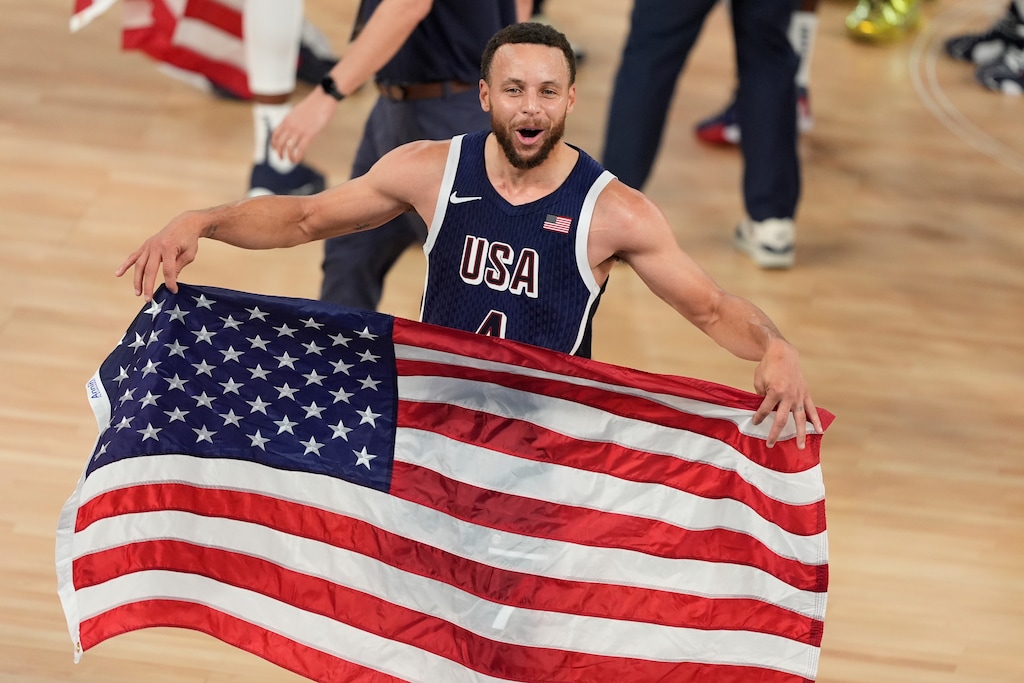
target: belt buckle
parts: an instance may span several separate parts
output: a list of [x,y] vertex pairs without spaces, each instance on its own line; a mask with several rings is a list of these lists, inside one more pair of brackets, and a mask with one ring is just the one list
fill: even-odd
[[406,89],[402,86],[390,83],[379,83],[378,81],[377,85],[379,93],[385,98],[394,101],[402,101],[406,99]]

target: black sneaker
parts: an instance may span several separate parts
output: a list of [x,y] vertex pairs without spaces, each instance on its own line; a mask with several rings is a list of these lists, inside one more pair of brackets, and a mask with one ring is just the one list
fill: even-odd
[[1007,48],[1000,60],[989,64],[985,64],[978,67],[975,75],[977,81],[990,90],[1006,94],[1019,96],[1024,94],[1024,49],[1017,48],[1012,46]]
[[252,197],[268,195],[312,195],[323,191],[326,186],[325,177],[313,168],[304,164],[297,164],[294,169],[286,173],[282,173],[273,168],[269,163],[263,162],[253,166],[250,179],[250,185],[247,196]]
[[973,63],[979,66],[993,63],[1001,59],[1008,46],[1024,48],[1024,20],[1018,11],[1015,3],[1011,1],[1007,13],[999,19],[984,33],[968,34],[952,37],[945,42],[945,52],[955,59]]

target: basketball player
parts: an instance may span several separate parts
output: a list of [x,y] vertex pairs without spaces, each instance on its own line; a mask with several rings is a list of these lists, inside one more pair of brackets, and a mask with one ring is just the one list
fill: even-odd
[[821,425],[801,370],[798,354],[761,310],[746,300],[723,291],[678,245],[663,213],[642,194],[615,179],[584,152],[561,141],[566,118],[575,105],[575,62],[570,44],[558,30],[534,22],[507,26],[492,37],[483,54],[479,102],[492,119],[492,132],[458,136],[449,141],[416,141],[388,153],[367,174],[310,197],[261,197],[179,215],[128,257],[115,272],[119,277],[133,267],[135,292],[150,299],[160,270],[169,289],[176,292],[178,275],[196,256],[200,236],[251,249],[284,247],[372,228],[412,209],[430,226],[425,248],[428,270],[421,312],[421,320],[586,356],[592,317],[615,260],[627,262],[657,295],[723,347],[739,357],[757,362],[753,386],[764,398],[753,419],[758,424],[776,410],[766,445],[773,446],[791,413],[796,419],[798,445],[805,444],[805,414],[820,433]]

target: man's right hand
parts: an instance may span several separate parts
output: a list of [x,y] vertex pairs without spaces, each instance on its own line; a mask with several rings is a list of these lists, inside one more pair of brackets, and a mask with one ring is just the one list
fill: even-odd
[[128,256],[115,272],[116,277],[122,277],[130,268],[134,267],[133,279],[136,296],[144,296],[146,301],[151,301],[159,272],[162,268],[164,283],[171,292],[177,292],[177,278],[182,269],[194,260],[198,251],[198,242],[202,229],[202,220],[198,212],[185,212],[174,219],[160,231],[146,240],[142,245]]
[[271,137],[271,146],[278,155],[295,163],[301,161],[314,138],[324,130],[332,118],[338,102],[318,88],[311,92],[298,104],[292,110],[274,130]]

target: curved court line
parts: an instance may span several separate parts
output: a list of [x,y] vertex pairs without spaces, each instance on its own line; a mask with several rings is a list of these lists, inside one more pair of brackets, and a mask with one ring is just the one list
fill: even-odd
[[[941,49],[940,44],[936,39],[936,27],[942,23],[965,18],[969,15],[976,15],[979,9],[995,9],[997,5],[1002,9],[1005,4],[1004,0],[991,0],[980,7],[976,2],[962,1],[933,17],[926,28],[915,40],[909,59],[909,67],[915,90],[926,108],[952,133],[978,151],[1017,172],[1024,174],[1024,155],[980,129],[958,110],[945,94],[938,81],[936,67]],[[993,12],[992,21],[999,14]]]

